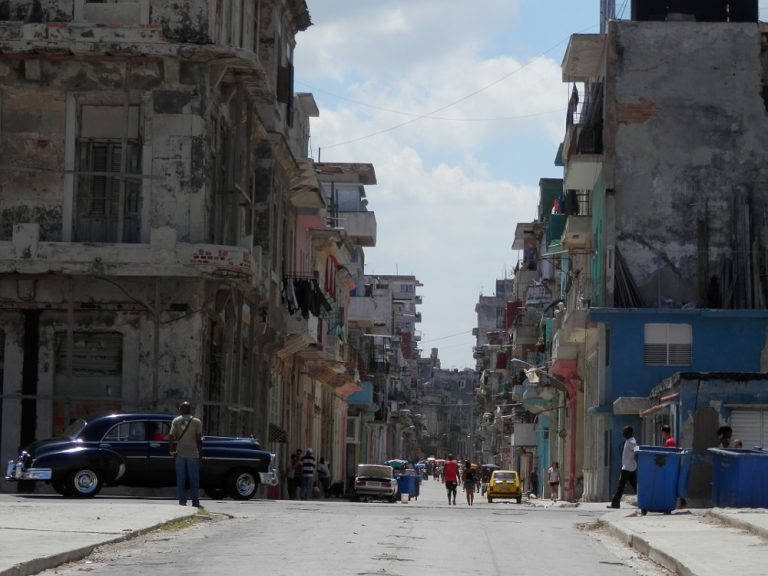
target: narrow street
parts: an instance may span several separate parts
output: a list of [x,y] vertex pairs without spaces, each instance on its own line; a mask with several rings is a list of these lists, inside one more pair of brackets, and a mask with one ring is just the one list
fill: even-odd
[[[203,501],[213,519],[178,531],[159,531],[132,541],[99,549],[91,557],[41,574],[65,576],[88,574],[133,575],[138,572],[161,576],[182,573],[192,575],[255,573],[286,576],[309,574],[408,576],[436,576],[448,573],[495,575],[515,573],[519,575],[582,574],[621,576],[628,575],[656,576],[667,573],[643,560],[597,530],[602,512],[597,504],[574,507],[547,506],[478,500],[473,507],[468,507],[460,490],[456,506],[447,506],[443,485],[432,480],[423,483],[419,498],[408,503],[354,503],[336,499],[309,502],[256,500],[247,502]],[[140,501],[136,505],[151,505]]]

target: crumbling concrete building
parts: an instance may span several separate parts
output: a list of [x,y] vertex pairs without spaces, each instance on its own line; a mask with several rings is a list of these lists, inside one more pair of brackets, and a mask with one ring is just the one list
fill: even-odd
[[171,409],[183,398],[196,404],[208,434],[256,435],[266,441],[270,422],[279,433],[289,427],[280,402],[282,390],[274,391],[273,352],[283,346],[286,322],[281,301],[282,280],[294,268],[295,221],[306,202],[320,210],[325,204],[307,158],[308,117],[317,113],[310,95],[294,95],[292,60],[296,34],[311,25],[305,0],[187,0],[179,1],[0,0],[0,391],[0,455],[8,460],[20,445],[57,431],[74,418],[99,410],[144,408]]

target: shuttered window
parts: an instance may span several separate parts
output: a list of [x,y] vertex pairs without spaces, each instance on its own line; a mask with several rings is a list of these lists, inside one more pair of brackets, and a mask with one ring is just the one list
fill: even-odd
[[692,360],[692,329],[690,324],[661,324],[651,323],[644,326],[644,365],[690,365]]
[[740,439],[745,449],[756,447],[768,447],[768,411],[762,410],[734,410],[731,415],[730,425],[732,429],[732,440]]
[[127,108],[120,106],[83,106],[81,110],[80,129],[77,148],[79,173],[76,198],[77,219],[74,232],[76,241],[131,243],[140,242],[141,176],[140,109],[136,105]]

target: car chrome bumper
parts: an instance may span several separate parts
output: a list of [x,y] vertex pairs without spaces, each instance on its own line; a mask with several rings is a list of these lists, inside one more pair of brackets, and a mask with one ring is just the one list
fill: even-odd
[[48,468],[29,468],[25,469],[22,463],[11,460],[7,465],[5,479],[9,481],[34,480],[51,480],[52,476],[52,469]]
[[270,486],[276,486],[279,482],[278,477],[276,471],[273,470],[269,472],[260,472],[260,480],[262,484]]

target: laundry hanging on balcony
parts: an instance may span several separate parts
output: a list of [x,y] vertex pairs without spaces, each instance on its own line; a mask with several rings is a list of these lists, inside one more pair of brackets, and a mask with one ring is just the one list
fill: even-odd
[[299,310],[304,318],[308,318],[310,313],[318,317],[324,313],[332,310],[332,306],[327,300],[317,280],[313,278],[305,278],[291,277],[285,279],[282,294],[282,299],[284,303],[288,308],[289,312],[293,313]]

